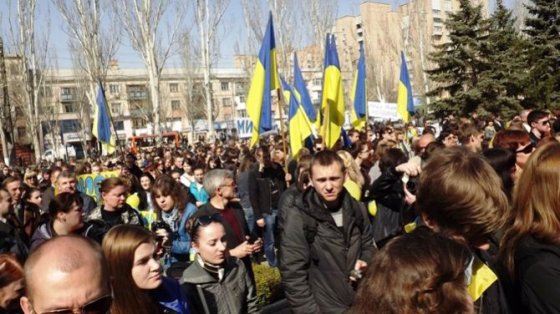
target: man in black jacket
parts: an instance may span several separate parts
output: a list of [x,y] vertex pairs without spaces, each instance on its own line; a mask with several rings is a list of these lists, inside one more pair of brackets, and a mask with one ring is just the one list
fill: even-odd
[[357,282],[361,277],[373,255],[375,248],[369,222],[363,206],[352,198],[343,187],[345,172],[344,163],[334,151],[321,151],[313,158],[311,166],[311,179],[313,187],[309,188],[292,202],[283,202],[280,211],[281,221],[279,263],[285,293],[294,313],[341,313],[347,310],[352,303]]

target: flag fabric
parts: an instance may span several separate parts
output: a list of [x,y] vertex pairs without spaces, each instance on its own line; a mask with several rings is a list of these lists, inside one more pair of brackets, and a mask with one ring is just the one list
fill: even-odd
[[325,55],[322,97],[322,103],[321,107],[322,115],[321,134],[327,149],[331,149],[340,138],[341,134],[341,130],[345,120],[344,113],[345,108],[342,81],[340,66],[334,35],[327,34],[327,44],[325,50]]
[[303,107],[299,104],[298,98],[294,93],[294,89],[287,84],[283,78],[281,78],[282,87],[284,91],[284,94],[288,94],[285,98],[289,105],[288,121],[289,127],[289,139],[291,155],[295,158],[298,158],[301,150],[304,147],[305,141],[312,133],[312,126]]
[[299,66],[297,56],[294,52],[294,87],[293,85],[294,94],[299,96],[298,100],[301,106],[303,107],[309,121],[314,122],[316,121],[317,117],[316,111],[306,86],[301,70]]
[[116,139],[113,132],[111,132],[111,120],[108,113],[105,95],[101,82],[99,82],[98,94],[96,100],[97,104],[94,117],[92,133],[102,145],[102,153],[107,154],[111,154],[115,151],[116,147]]
[[366,107],[367,103],[366,92],[366,85],[365,87],[366,76],[365,59],[363,43],[360,43],[360,55],[357,66],[357,70],[355,74],[352,91],[351,98],[353,104],[351,116],[351,122],[354,128],[360,131],[364,130],[367,123],[367,118]]
[[397,113],[402,119],[405,123],[409,122],[410,118],[414,113],[413,93],[410,81],[409,74],[405,57],[403,52],[401,50],[401,64],[400,77],[398,85],[397,108]]
[[275,47],[275,40],[273,27],[272,14],[270,14],[263,41],[255,67],[247,99],[247,111],[253,126],[250,146],[252,147],[258,142],[260,134],[273,129],[272,108],[272,102],[271,91],[276,90],[280,87],[278,76]]

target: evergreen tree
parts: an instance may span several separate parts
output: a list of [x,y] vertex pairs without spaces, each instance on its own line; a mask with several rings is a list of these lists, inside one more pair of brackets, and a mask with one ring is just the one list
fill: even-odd
[[481,5],[473,6],[469,0],[460,0],[460,10],[449,15],[445,23],[451,41],[435,46],[435,51],[430,55],[431,60],[438,66],[434,69],[427,72],[437,87],[427,93],[428,96],[436,96],[440,98],[431,104],[431,109],[440,115],[446,113],[461,113],[466,114],[476,110],[483,100],[483,91],[479,89],[481,73],[488,69],[488,63],[480,56],[489,32],[489,22],[483,18]]
[[523,83],[527,77],[526,65],[524,58],[524,54],[525,42],[515,28],[515,21],[512,17],[512,12],[505,7],[502,0],[498,0],[496,4],[496,8],[489,20],[490,26],[487,40],[481,48],[481,56],[487,62],[488,68],[481,73],[479,81],[479,88],[482,92],[482,97],[479,109],[480,112],[485,112],[498,113],[502,116],[507,117],[511,117],[516,114],[522,109],[521,102],[524,88]]
[[529,14],[525,22],[526,27],[525,32],[529,38],[529,46],[527,50],[527,56],[530,67],[529,75],[526,81],[527,86],[525,104],[526,106],[543,108],[560,107],[560,0],[533,0],[527,6]]

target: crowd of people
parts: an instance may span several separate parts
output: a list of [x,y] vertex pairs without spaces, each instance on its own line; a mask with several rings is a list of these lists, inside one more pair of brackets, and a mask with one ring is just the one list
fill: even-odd
[[[261,263],[280,271],[285,304],[278,313],[560,313],[557,265],[560,259],[560,120],[552,112],[525,109],[509,122],[494,116],[489,118],[448,116],[440,120],[409,123],[373,123],[363,130],[352,129],[331,149],[318,136],[295,155],[287,150],[287,139],[279,135],[266,136],[251,150],[245,142],[234,139],[169,148],[161,146],[152,152],[128,153],[121,158],[99,158],[81,161],[42,163],[24,170],[1,164],[0,213],[0,313],[256,313],[263,310],[258,303],[254,264]],[[98,198],[77,189],[79,175],[102,175],[111,171],[99,184]]]

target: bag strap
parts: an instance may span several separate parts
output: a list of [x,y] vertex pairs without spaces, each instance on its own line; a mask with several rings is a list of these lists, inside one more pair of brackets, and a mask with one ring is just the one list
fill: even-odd
[[196,285],[198,293],[200,297],[204,310],[205,314],[210,314],[209,308],[205,297],[202,289],[200,285],[198,284]]

